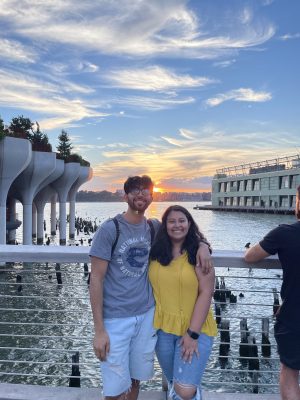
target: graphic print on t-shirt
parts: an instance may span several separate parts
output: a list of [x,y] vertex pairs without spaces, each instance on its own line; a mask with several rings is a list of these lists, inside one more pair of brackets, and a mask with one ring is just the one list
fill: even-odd
[[132,277],[140,277],[144,273],[148,266],[148,260],[150,248],[150,242],[145,236],[141,236],[137,238],[131,238],[120,244],[117,251],[117,262],[120,266],[120,270],[124,275]]

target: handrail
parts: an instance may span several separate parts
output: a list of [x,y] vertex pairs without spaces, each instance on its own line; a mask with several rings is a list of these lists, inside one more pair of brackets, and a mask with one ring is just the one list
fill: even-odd
[[[89,246],[50,246],[28,245],[0,245],[0,262],[35,262],[39,263],[43,262],[80,263],[86,263],[90,262],[89,255]],[[213,258],[215,267],[223,267],[228,265],[232,268],[249,268],[249,264],[244,261],[244,251],[228,250],[213,250]],[[268,269],[276,269],[281,267],[277,256],[271,256],[255,264],[255,267],[262,267]]]

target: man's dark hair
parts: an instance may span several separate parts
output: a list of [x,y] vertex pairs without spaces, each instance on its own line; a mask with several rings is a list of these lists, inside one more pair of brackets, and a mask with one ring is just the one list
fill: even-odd
[[124,184],[124,191],[127,195],[130,191],[136,188],[139,188],[150,189],[152,193],[154,185],[150,177],[146,175],[142,175],[144,176],[136,176],[128,177]]
[[297,188],[296,199],[296,205],[295,212],[296,218],[300,220],[300,184]]
[[186,251],[188,256],[188,260],[191,265],[196,265],[196,255],[199,245],[199,241],[205,237],[200,231],[197,225],[189,211],[185,208],[179,205],[174,205],[167,208],[164,213],[162,217],[162,222],[160,227],[155,238],[153,245],[150,251],[150,259],[156,260],[161,264],[165,266],[169,265],[173,258],[172,251],[172,243],[169,236],[167,232],[167,219],[169,215],[172,211],[178,211],[183,213],[186,217],[190,225],[187,235],[183,243],[181,248],[181,252]]

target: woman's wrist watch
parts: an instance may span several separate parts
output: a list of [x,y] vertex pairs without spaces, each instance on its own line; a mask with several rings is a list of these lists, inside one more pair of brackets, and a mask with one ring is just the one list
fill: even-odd
[[187,332],[188,334],[192,339],[197,340],[199,338],[199,334],[197,332],[191,331],[188,327]]

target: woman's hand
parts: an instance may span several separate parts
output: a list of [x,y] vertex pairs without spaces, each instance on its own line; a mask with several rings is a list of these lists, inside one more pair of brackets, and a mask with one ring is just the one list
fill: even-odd
[[202,271],[204,274],[208,274],[213,266],[212,262],[212,258],[209,250],[209,246],[205,243],[200,241],[196,256],[196,265],[197,267],[201,267]]
[[181,338],[180,342],[181,350],[181,356],[185,362],[187,362],[191,363],[194,352],[196,355],[198,359],[200,355],[198,348],[198,340],[192,339],[187,333]]

